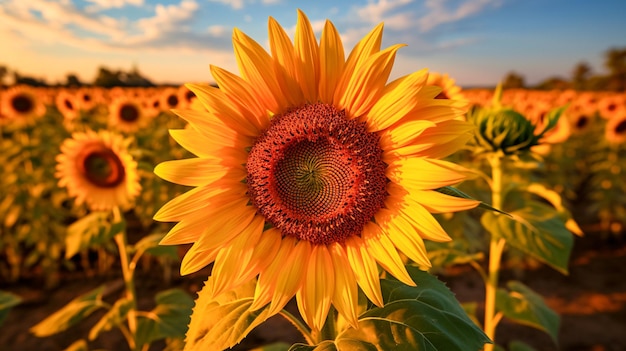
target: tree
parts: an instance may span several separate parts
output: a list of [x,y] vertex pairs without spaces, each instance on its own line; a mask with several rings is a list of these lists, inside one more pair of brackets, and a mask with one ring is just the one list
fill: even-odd
[[69,87],[79,87],[83,85],[81,81],[79,79],[75,74],[69,73],[71,74],[67,74],[66,79],[66,86]]
[[579,62],[574,68],[572,74],[572,87],[577,90],[584,90],[588,89],[587,84],[590,77],[591,72],[591,68],[588,63],[584,62]]
[[610,48],[605,54],[605,66],[609,71],[609,84],[608,88],[611,90],[623,91],[626,90],[626,48]]
[[505,89],[509,89],[524,88],[525,86],[525,80],[523,76],[513,71],[510,71],[505,77],[502,83],[502,88]]
[[2,65],[0,65],[0,87],[4,86],[4,79],[5,77],[8,73],[8,69],[6,66]]
[[38,79],[33,77],[25,76],[20,75],[18,72],[14,71],[13,73],[14,79],[14,84],[17,85],[23,84],[24,85],[37,86],[35,87],[47,86],[47,83],[42,79]]

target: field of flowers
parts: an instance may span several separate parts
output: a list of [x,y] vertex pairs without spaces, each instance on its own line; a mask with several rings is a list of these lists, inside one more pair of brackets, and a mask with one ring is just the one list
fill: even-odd
[[[383,25],[377,26],[358,43],[346,59],[340,35],[328,21],[318,43],[307,17],[299,10],[294,43],[274,19],[269,20],[271,54],[237,29],[232,38],[242,77],[211,66],[217,85],[193,84],[176,87],[125,88],[12,86],[0,89],[0,305],[0,346],[49,350],[129,349],[202,350],[255,347],[259,350],[512,350],[558,349],[563,327],[557,297],[532,289],[528,275],[560,281],[542,268],[566,277],[589,252],[573,249],[578,241],[624,245],[626,219],[626,94],[569,90],[477,89],[462,91],[448,75],[421,70],[387,83],[399,45],[380,50]],[[600,291],[599,311],[624,312],[623,291]],[[623,350],[626,344],[612,336],[573,346],[601,350]],[[249,342],[264,324],[283,331],[285,320],[293,332]],[[538,331],[548,341],[516,331],[511,325]],[[593,302],[581,291],[580,304]],[[621,246],[609,253],[624,258]],[[53,292],[66,293],[56,301]]]
[[[0,208],[0,320],[19,321],[20,303],[33,304],[19,294],[21,284],[40,288],[43,293],[62,290],[77,279],[104,283],[93,291],[77,290],[71,308],[28,327],[33,338],[43,338],[75,328],[91,313],[102,308],[94,325],[82,329],[86,335],[73,335],[78,342],[60,346],[73,350],[87,350],[87,340],[98,345],[99,335],[119,327],[131,348],[165,342],[169,350],[180,349],[191,311],[193,292],[175,286],[200,285],[199,277],[179,278],[176,270],[182,260],[176,247],[157,245],[172,225],[153,221],[154,214],[167,202],[189,189],[155,177],[153,170],[159,163],[193,156],[170,137],[169,130],[190,128],[172,111],[205,109],[192,91],[185,87],[135,88],[39,88],[15,86],[0,90],[1,153]],[[461,91],[447,76],[432,75],[430,83],[444,88],[439,97],[470,102],[465,118],[477,126],[467,147],[447,158],[465,167],[468,178],[455,189],[507,213],[517,214],[540,233],[546,232],[555,237],[549,238],[510,223],[500,223],[494,212],[475,210],[436,215],[453,240],[445,243],[426,242],[432,272],[444,276],[461,267],[475,267],[488,282],[489,273],[485,257],[494,255],[487,233],[501,231],[510,245],[502,259],[504,267],[522,272],[544,264],[566,274],[573,240],[564,232],[597,237],[596,242],[623,243],[626,220],[626,146],[626,95],[618,93],[510,89],[503,92],[483,89]],[[536,293],[517,280],[508,286],[512,293],[534,308],[516,315],[515,307],[497,306],[509,319],[545,332],[557,342],[559,321]],[[126,292],[115,302],[105,288],[122,275]],[[505,199],[492,199],[494,177],[500,177],[507,194]],[[157,301],[144,312],[136,305],[138,291]],[[545,134],[528,144],[523,129],[528,122],[534,135],[549,125]],[[501,174],[490,173],[494,160],[480,155],[497,150]],[[484,302],[463,304],[472,319],[483,319],[476,314]],[[494,127],[484,111],[493,110],[496,105],[498,120],[510,121]],[[530,349],[531,340],[522,340],[509,347],[513,350]],[[131,311],[137,314],[134,320],[137,325],[123,323]],[[554,250],[549,246],[567,246],[567,251]],[[4,335],[1,342],[20,342]],[[623,345],[593,350],[619,350]],[[273,346],[276,350],[290,346],[280,343]],[[132,286],[140,282],[152,288]],[[158,280],[149,284],[144,277]],[[533,151],[521,154],[521,149]]]

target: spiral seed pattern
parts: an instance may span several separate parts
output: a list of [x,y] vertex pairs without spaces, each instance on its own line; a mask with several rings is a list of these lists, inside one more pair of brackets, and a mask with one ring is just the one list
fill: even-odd
[[252,203],[265,218],[285,235],[289,235],[318,244],[340,242],[353,235],[359,235],[363,227],[383,205],[387,194],[386,189],[385,164],[381,161],[382,151],[379,145],[379,137],[375,134],[367,132],[365,124],[345,118],[345,113],[329,105],[319,103],[302,106],[275,117],[270,126],[257,140],[250,151],[246,165],[248,190]]

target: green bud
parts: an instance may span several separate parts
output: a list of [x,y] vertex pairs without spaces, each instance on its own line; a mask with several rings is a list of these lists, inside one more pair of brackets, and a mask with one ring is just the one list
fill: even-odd
[[521,114],[510,108],[497,107],[474,110],[468,115],[468,120],[478,127],[477,128],[474,139],[475,153],[501,152],[507,155],[523,152],[538,144],[539,137],[534,134],[535,126]]

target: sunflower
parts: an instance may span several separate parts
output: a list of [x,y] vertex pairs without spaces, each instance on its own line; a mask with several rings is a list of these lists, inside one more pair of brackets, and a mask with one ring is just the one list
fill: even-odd
[[57,109],[64,117],[65,121],[72,121],[76,119],[80,114],[80,106],[81,102],[78,96],[72,92],[66,89],[62,89],[64,90],[59,91],[55,99],[55,104]]
[[118,130],[129,133],[134,132],[146,126],[150,120],[150,116],[144,112],[143,106],[139,101],[144,99],[139,99],[122,96],[123,97],[117,97],[111,104],[109,112],[109,126]]
[[268,305],[269,315],[278,313],[295,294],[299,311],[308,325],[317,331],[324,325],[331,303],[353,327],[357,324],[357,286],[377,306],[383,305],[377,264],[406,284],[415,285],[403,265],[400,252],[421,266],[430,266],[423,240],[446,241],[451,239],[431,214],[473,208],[478,202],[445,195],[434,190],[464,180],[453,164],[440,160],[463,146],[471,136],[472,126],[456,119],[466,111],[450,99],[436,99],[442,88],[427,85],[428,71],[421,70],[387,83],[399,45],[380,50],[383,25],[378,25],[357,44],[345,60],[341,38],[332,23],[326,20],[319,44],[305,15],[299,11],[294,43],[274,18],[269,18],[269,40],[271,54],[237,28],[233,34],[233,45],[241,76],[211,65],[211,72],[219,88],[208,85],[188,84],[207,111],[174,110],[192,126],[187,129],[170,131],[174,140],[199,157],[162,162],[154,172],[165,180],[195,188],[165,204],[154,216],[155,220],[178,222],[161,242],[168,245],[194,243],[182,261],[181,274],[192,273],[213,262],[212,277],[216,296],[258,276],[252,311]]
[[19,127],[20,126],[32,124],[35,119],[44,115],[46,111],[45,105],[38,95],[36,90],[27,86],[19,85],[8,89],[0,96],[0,111],[2,111],[3,118],[0,118],[0,123]]
[[58,186],[67,187],[70,197],[76,197],[77,204],[87,203],[90,209],[95,211],[102,210],[109,210],[117,206],[123,209],[129,208],[141,189],[137,169],[137,164],[127,150],[129,140],[124,140],[120,135],[107,131],[94,132],[90,130],[84,133],[78,132],[73,134],[71,138],[66,139],[61,146],[61,153],[56,157],[57,163],[55,176],[59,179]]
[[455,80],[447,74],[443,74],[435,72],[429,72],[427,83],[427,85],[438,86],[443,90],[435,97],[438,99],[444,99],[459,100],[463,101],[466,100],[461,91],[461,87],[455,84]]
[[172,109],[179,108],[183,107],[183,101],[180,96],[178,88],[169,87],[171,88],[166,88],[161,91],[160,96],[161,101],[160,102],[160,106],[164,111],[168,111]]
[[607,121],[605,128],[605,136],[606,140],[613,144],[620,144],[626,142],[626,113],[615,116]]

